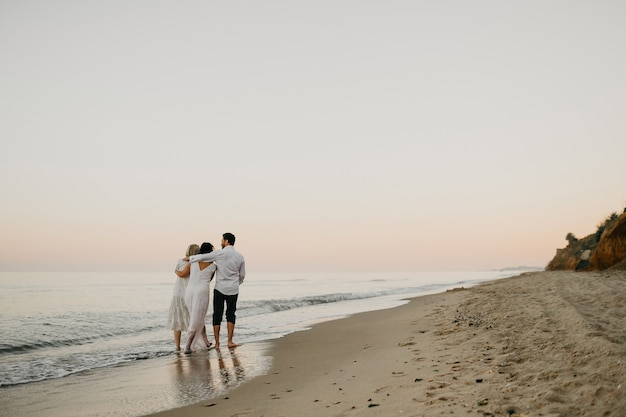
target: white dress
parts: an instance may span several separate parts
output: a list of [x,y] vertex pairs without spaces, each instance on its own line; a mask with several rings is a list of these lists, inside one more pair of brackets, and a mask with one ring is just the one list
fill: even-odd
[[188,328],[188,332],[195,331],[194,339],[191,345],[192,350],[207,348],[207,346],[202,335],[202,331],[204,326],[209,303],[210,287],[210,282],[213,277],[217,266],[213,263],[202,271],[199,267],[199,262],[191,263],[189,282],[185,294],[185,302],[190,313],[190,320]]
[[[167,328],[176,331],[186,331],[189,326],[189,311],[186,306],[184,298],[186,289],[188,285],[188,278],[181,278],[176,275],[176,281],[174,285],[167,323]],[[176,271],[182,271],[188,263],[180,258],[176,266]]]

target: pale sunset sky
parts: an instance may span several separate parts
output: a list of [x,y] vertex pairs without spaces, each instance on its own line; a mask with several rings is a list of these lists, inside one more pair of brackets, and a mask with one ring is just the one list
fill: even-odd
[[393,271],[491,269],[523,265],[543,267],[565,243],[568,231],[584,238],[612,212],[622,212],[626,203],[626,1],[366,1],[168,1],[0,0],[0,271],[171,271],[189,243],[209,241],[219,246],[221,234],[228,231],[237,235],[236,248],[245,255],[248,271]]

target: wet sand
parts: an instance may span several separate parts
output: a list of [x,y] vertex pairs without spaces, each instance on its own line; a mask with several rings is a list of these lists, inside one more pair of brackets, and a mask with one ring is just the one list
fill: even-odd
[[23,417],[41,416],[50,417],[85,417],[89,416],[134,417],[195,403],[203,399],[225,394],[231,389],[266,372],[272,363],[268,354],[270,345],[267,341],[248,344],[232,354],[228,351],[220,352],[213,350],[186,355],[173,353],[166,357],[135,362],[114,367],[98,369],[52,380],[0,388],[0,416]]
[[447,415],[512,416],[622,416],[626,411],[626,271],[593,273],[551,272],[530,273],[477,286],[413,299],[409,304],[396,308],[359,314],[345,319],[315,325],[312,330],[292,334],[272,343],[273,364],[269,372],[228,392],[197,404],[158,413],[153,417],[336,416],[424,416]]

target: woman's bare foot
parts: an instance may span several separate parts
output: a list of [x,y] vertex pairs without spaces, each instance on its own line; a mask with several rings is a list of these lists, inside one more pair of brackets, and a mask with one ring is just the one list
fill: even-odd
[[238,344],[233,342],[229,342],[228,347],[229,349],[241,346],[241,344]]

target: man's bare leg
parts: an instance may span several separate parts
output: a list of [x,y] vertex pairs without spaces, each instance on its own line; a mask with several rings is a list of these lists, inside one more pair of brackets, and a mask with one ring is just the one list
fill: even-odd
[[228,347],[231,348],[237,347],[242,345],[235,343],[233,340],[234,330],[235,324],[228,321],[227,325],[228,333]]
[[220,329],[220,325],[214,325],[213,328],[215,343],[215,349],[218,349],[219,351],[220,345],[219,337]]

